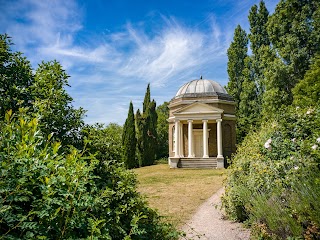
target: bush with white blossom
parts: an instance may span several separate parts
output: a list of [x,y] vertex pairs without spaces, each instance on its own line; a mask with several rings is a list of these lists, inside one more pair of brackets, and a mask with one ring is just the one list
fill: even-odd
[[249,134],[238,149],[230,168],[226,182],[225,194],[222,199],[225,210],[229,217],[239,221],[244,221],[253,227],[253,238],[268,239],[277,239],[280,235],[284,238],[301,236],[313,238],[320,237],[320,173],[319,169],[320,159],[320,107],[309,108],[295,107],[288,107],[283,115],[264,124],[259,131]]

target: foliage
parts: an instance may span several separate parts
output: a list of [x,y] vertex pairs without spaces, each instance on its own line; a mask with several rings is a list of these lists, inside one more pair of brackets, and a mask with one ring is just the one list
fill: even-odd
[[258,99],[257,92],[258,92],[255,80],[254,79],[254,74],[252,68],[253,62],[252,58],[248,57],[245,60],[245,67],[242,73],[243,75],[242,90],[240,94],[240,100],[237,110],[237,133],[236,131],[237,137],[237,142],[241,142],[246,135],[247,135],[251,128],[257,124],[260,115],[259,112],[259,108],[257,104]]
[[0,179],[1,190],[0,195],[0,231],[2,238],[9,239],[155,239],[177,239],[177,234],[170,225],[163,223],[157,214],[149,208],[137,192],[135,176],[130,172],[125,170],[122,165],[113,161],[105,161],[101,167],[103,168],[102,174],[96,174],[96,169],[98,162],[93,155],[85,158],[76,148],[71,148],[68,155],[57,153],[61,143],[53,142],[43,136],[39,128],[39,118],[31,118],[26,115],[26,110],[21,108],[19,116],[14,116],[10,110],[6,115],[5,121],[1,122],[0,145],[1,172]]
[[158,106],[156,110],[157,112],[158,117],[157,124],[157,131],[158,137],[157,142],[158,146],[156,156],[157,159],[163,158],[167,158],[168,156],[169,151],[168,140],[168,133],[169,125],[167,120],[169,117],[169,113],[168,102],[164,102],[164,103]]
[[247,56],[247,52],[248,38],[246,32],[242,29],[240,25],[238,25],[235,30],[233,40],[227,52],[228,58],[228,67],[227,69],[229,77],[229,81],[227,86],[227,90],[229,94],[233,97],[238,107],[240,100],[240,94],[242,90],[242,83],[243,79],[242,76],[242,72],[244,68],[244,61]]
[[255,227],[255,234],[266,239],[284,239],[288,237],[298,237],[308,234],[312,237],[319,237],[320,229],[318,212],[320,211],[319,201],[320,197],[319,192],[315,193],[320,186],[320,173],[319,169],[320,159],[319,147],[320,143],[320,108],[317,106],[311,109],[291,107],[283,110],[281,116],[262,125],[260,130],[248,134],[240,146],[231,166],[226,183],[226,192],[223,198],[223,204],[228,215],[232,218],[242,221],[246,220]]
[[132,102],[130,102],[128,114],[128,116],[125,122],[122,136],[123,154],[123,159],[127,168],[131,169],[139,166],[138,162],[136,158],[136,141],[137,143],[136,137],[135,122],[134,115],[133,106]]
[[306,73],[303,79],[295,86],[293,90],[294,96],[294,105],[299,106],[308,107],[315,106],[319,106],[320,104],[320,54],[318,54],[314,58],[309,70]]
[[4,35],[0,34],[0,120],[4,118],[6,111],[10,110],[10,109],[14,112],[18,111],[19,107],[26,107],[30,106],[33,99],[31,94],[30,87],[34,82],[31,65],[29,61],[19,52],[12,52],[10,48],[12,44],[11,39],[8,35]]
[[105,125],[97,123],[93,125],[86,125],[82,130],[82,137],[84,142],[84,146],[88,149],[86,151],[92,154],[94,154],[97,159],[101,162],[110,160],[114,160],[121,163],[122,157],[122,143],[121,139],[122,135],[122,127],[115,123],[111,123],[106,126]]
[[244,33],[239,25],[235,30],[234,38],[228,50],[228,68],[229,82],[227,88],[229,94],[233,96],[236,102],[236,115],[239,120],[237,123],[237,141],[241,142],[251,128],[259,127],[261,120],[265,120],[275,116],[280,107],[292,104],[293,98],[293,89],[298,82],[303,79],[306,72],[311,66],[311,62],[319,52],[320,20],[320,5],[319,1],[281,0],[278,4],[273,14],[269,16],[269,13],[263,0],[259,5],[253,5],[249,13],[250,32],[247,34],[250,41],[251,55],[247,54],[247,41]]
[[76,110],[72,105],[72,98],[68,94],[64,88],[68,85],[68,76],[59,63],[55,61],[47,62],[42,62],[33,74],[30,63],[20,52],[12,52],[10,46],[12,45],[11,40],[7,35],[0,35],[0,119],[3,119],[6,111],[11,109],[14,113],[21,107],[29,107],[29,115],[41,112],[40,124],[42,132],[47,136],[51,135],[56,140],[61,142],[63,146],[71,145],[79,147],[80,141],[80,130],[84,124],[83,119],[85,111],[81,108]]
[[139,108],[136,114],[136,124],[137,146],[137,155],[139,166],[146,166],[154,164],[155,159],[157,150],[157,120],[158,118],[156,110],[156,104],[155,100],[150,101],[150,84],[148,84],[144,99],[143,106],[144,112],[140,113]]
[[76,110],[71,104],[73,99],[66,91],[63,87],[68,86],[68,79],[69,77],[57,61],[52,61],[50,62],[42,62],[36,70],[34,83],[31,87],[33,95],[35,96],[34,111],[37,112],[41,112],[40,126],[45,135],[53,134],[54,139],[61,142],[63,146],[69,145],[78,146],[80,143],[80,131],[84,124],[83,119],[85,111],[81,108]]
[[291,71],[291,81],[294,83],[303,78],[305,72],[309,67],[309,61],[319,50],[320,21],[319,14],[320,14],[319,1],[299,0],[281,0],[277,5],[274,13],[270,18],[268,22],[268,33],[273,46],[277,53]]

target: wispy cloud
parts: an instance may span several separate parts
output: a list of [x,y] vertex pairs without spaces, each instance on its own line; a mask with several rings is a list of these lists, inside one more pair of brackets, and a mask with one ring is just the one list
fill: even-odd
[[[185,82],[197,77],[202,74],[209,78],[220,80],[222,84],[226,84],[226,51],[232,38],[235,23],[227,26],[221,26],[213,13],[209,14],[196,26],[187,26],[172,16],[162,16],[155,31],[151,32],[146,30],[143,24],[129,22],[116,32],[106,31],[102,33],[95,33],[94,38],[83,37],[85,30],[82,23],[85,16],[85,10],[74,1],[57,0],[53,1],[22,0],[4,3],[5,12],[0,18],[0,30],[9,33],[13,38],[17,49],[25,53],[35,67],[42,60],[58,59],[68,71],[72,87],[69,91],[75,101],[75,106],[82,106],[88,110],[87,122],[92,123],[97,121],[104,122],[116,121],[120,123],[124,122],[130,99],[134,102],[136,107],[140,107],[143,99],[146,84],[150,82],[152,86],[152,93],[159,98],[160,103],[173,97],[178,87]],[[235,11],[231,14],[235,16],[239,13]]]

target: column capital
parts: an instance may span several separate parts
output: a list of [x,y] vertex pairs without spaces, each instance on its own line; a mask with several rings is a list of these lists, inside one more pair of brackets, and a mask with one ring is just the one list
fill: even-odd
[[222,119],[216,119],[216,122],[222,122]]
[[192,123],[194,121],[190,119],[186,121],[189,123],[190,121]]
[[207,121],[209,120],[206,119],[202,120],[202,122],[209,122]]
[[174,119],[174,122],[180,122],[180,120],[178,119]]

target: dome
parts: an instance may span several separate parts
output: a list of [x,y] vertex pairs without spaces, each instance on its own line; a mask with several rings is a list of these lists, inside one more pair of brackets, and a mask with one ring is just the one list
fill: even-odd
[[193,80],[183,85],[177,92],[174,98],[187,97],[210,96],[216,96],[227,95],[227,93],[225,89],[218,83],[212,80],[207,80],[202,78],[200,79]]

